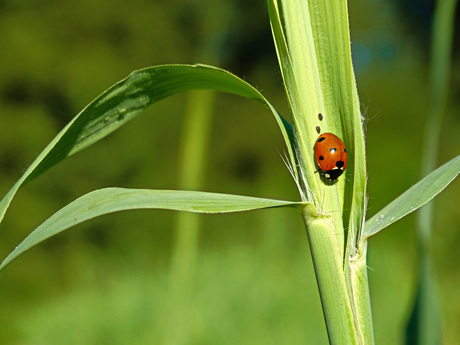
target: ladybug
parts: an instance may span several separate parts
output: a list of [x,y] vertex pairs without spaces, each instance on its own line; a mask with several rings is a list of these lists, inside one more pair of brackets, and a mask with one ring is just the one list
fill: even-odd
[[314,149],[316,161],[319,167],[318,171],[325,180],[333,182],[343,173],[347,166],[347,150],[342,140],[337,136],[331,133],[324,133],[320,135],[316,141]]

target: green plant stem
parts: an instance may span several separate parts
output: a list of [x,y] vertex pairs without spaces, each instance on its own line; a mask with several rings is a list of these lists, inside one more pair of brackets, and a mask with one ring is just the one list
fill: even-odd
[[415,301],[412,313],[407,326],[405,344],[430,345],[443,344],[442,337],[442,328],[436,283],[432,270],[430,257],[427,255],[419,255],[419,277]]
[[[446,106],[448,94],[453,31],[457,0],[439,0],[436,7],[433,25],[431,48],[430,83],[430,91],[426,124],[422,166],[422,178],[436,168],[443,116]],[[406,344],[442,344],[442,327],[435,278],[432,271],[429,245],[430,247],[433,219],[433,202],[430,202],[419,210],[417,219],[418,231],[419,266],[419,276],[416,297],[411,316],[406,329]]]
[[[183,135],[180,180],[180,188],[187,190],[200,190],[203,186],[205,167],[216,95],[214,91],[201,90],[190,93],[187,104],[186,115],[183,128]],[[195,214],[181,213],[177,217],[176,241],[173,253],[171,275],[171,285],[175,285],[174,289],[178,287],[182,290],[190,285],[194,270],[198,249],[200,222],[199,216]],[[234,3],[217,3],[212,6],[205,6],[201,31],[202,42],[196,53],[197,61],[211,61],[217,64],[221,58],[223,40],[217,42],[215,32],[228,32],[230,24],[234,11]]]
[[[430,94],[428,108],[428,113],[425,131],[424,149],[424,153],[422,165],[422,178],[436,168],[442,120],[447,100],[450,69],[450,60],[454,19],[457,0],[439,0],[437,5],[434,19],[432,41],[430,75]],[[430,241],[431,234],[432,212],[432,202],[421,209],[419,213],[419,234],[421,242],[422,250],[427,246]]]
[[303,210],[303,218],[305,223],[319,290],[330,344],[336,345],[353,344],[361,344],[359,332],[352,308],[352,304],[343,269],[343,255],[335,233],[336,231],[333,225],[333,218],[329,216],[313,216],[309,205]]
[[[191,190],[192,189],[200,189],[203,183],[204,169],[204,165],[208,144],[210,128],[212,120],[212,111],[214,107],[215,99],[215,93],[211,91],[195,91],[190,94],[188,102],[184,127],[181,180],[181,189]],[[171,273],[171,284],[182,289],[189,285],[194,270],[198,244],[199,220],[197,215],[182,212],[178,214],[176,238],[176,245],[173,253]]]

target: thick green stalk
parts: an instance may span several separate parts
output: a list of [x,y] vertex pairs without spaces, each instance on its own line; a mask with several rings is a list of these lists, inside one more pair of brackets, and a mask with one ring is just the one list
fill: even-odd
[[[304,211],[304,218],[306,225],[329,338],[331,344],[373,344],[371,313],[365,267],[365,252],[363,259],[357,259],[357,246],[360,230],[358,226],[363,222],[365,210],[366,175],[364,142],[357,90],[352,67],[351,58],[347,5],[345,0],[268,0],[269,13],[279,61],[292,114],[301,181],[306,188],[302,199],[312,201],[321,216],[310,217]],[[319,132],[332,132],[343,139],[349,153],[347,169],[343,177],[331,185],[320,179],[314,159],[313,147]]]
[[333,217],[327,216],[314,215],[309,204],[303,212],[303,218],[306,226],[308,238],[312,254],[313,262],[320,295],[330,344],[336,345],[355,344],[362,344],[361,337],[356,319],[353,312],[353,305],[343,269],[343,254],[336,237]]

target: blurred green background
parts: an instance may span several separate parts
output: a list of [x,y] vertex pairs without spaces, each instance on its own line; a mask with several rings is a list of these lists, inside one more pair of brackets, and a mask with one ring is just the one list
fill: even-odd
[[[327,337],[303,223],[294,210],[269,210],[222,216],[202,216],[198,260],[191,288],[182,292],[182,298],[172,297],[168,282],[177,221],[176,212],[139,211],[116,214],[91,221],[49,240],[17,260],[0,275],[0,344],[326,344]],[[0,6],[0,190],[3,196],[37,155],[65,124],[96,96],[135,69],[166,63],[212,63],[234,72],[258,88],[284,115],[288,112],[270,30],[265,1],[225,0],[120,1],[2,0]],[[369,207],[369,217],[419,180],[428,89],[430,2],[402,1],[357,0],[350,3],[351,35],[357,81],[366,125]],[[34,228],[54,212],[87,191],[109,186],[168,189],[179,189],[180,146],[187,95],[180,95],[161,101],[126,126],[94,146],[61,163],[22,189],[18,194],[0,227],[0,254],[3,258]],[[219,93],[216,101],[203,190],[293,200],[298,200],[296,187],[279,155],[285,147],[272,115],[258,103]],[[416,242],[415,215],[410,215],[370,240],[368,264],[376,340],[377,344],[400,344],[413,301],[416,281]],[[445,344],[460,343],[460,304],[459,287],[460,239],[459,184],[457,180],[436,199],[432,251],[441,300]],[[458,54],[455,50],[450,99],[444,121],[439,164],[459,154],[460,150],[460,74]]]

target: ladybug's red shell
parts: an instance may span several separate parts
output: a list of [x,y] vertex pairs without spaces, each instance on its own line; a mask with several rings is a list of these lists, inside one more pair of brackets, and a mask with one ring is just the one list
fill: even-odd
[[347,151],[342,139],[331,133],[323,133],[317,138],[314,149],[316,161],[318,165],[320,173],[325,179],[333,181],[339,177],[347,167]]

